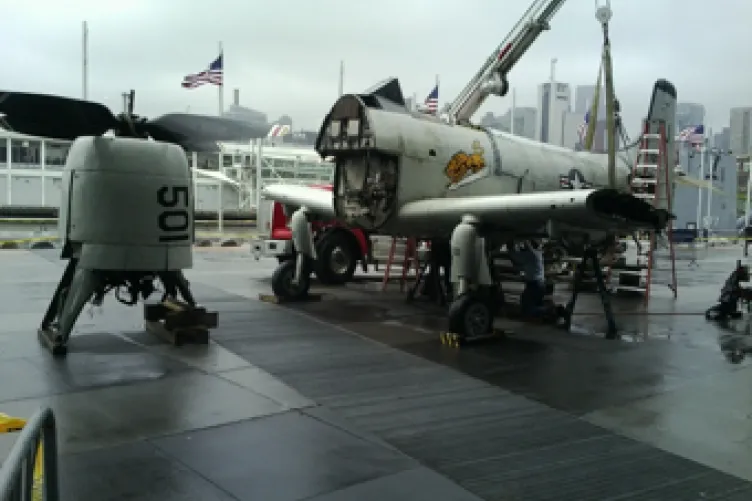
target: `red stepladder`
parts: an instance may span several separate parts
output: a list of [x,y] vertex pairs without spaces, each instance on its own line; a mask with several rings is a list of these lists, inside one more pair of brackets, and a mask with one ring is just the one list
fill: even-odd
[[[643,199],[651,203],[656,209],[663,209],[672,212],[673,170],[668,153],[668,138],[665,123],[661,121],[645,121],[636,161],[632,171],[630,186],[633,196]],[[645,306],[648,306],[656,261],[656,251],[658,247],[658,231],[648,231],[645,239],[640,237],[640,241],[647,241],[647,250],[638,248],[638,263],[644,260],[644,282],[640,271],[640,289],[644,290]],[[666,230],[670,276],[668,286],[671,290],[675,300],[677,296],[677,288],[675,250],[673,234],[673,220],[669,220]]]

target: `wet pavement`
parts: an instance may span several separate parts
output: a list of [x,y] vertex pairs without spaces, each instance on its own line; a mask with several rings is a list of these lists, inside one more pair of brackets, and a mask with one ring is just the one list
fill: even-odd
[[144,333],[140,307],[129,309],[108,298],[101,311],[82,315],[67,360],[54,360],[38,346],[34,333],[63,267],[54,251],[0,251],[1,296],[0,355],[0,412],[27,417],[41,405],[51,405],[58,415],[64,499],[240,499],[333,501],[355,499],[465,500],[480,499],[752,499],[751,426],[750,363],[730,364],[721,353],[719,338],[746,342],[744,320],[723,329],[705,321],[701,314],[713,303],[739,252],[724,249],[707,254],[696,269],[680,261],[679,301],[674,302],[663,288],[656,287],[650,316],[640,315],[641,302],[617,299],[618,321],[626,337],[608,342],[597,335],[604,325],[598,302],[587,294],[580,303],[575,323],[582,334],[569,334],[547,327],[505,323],[518,332],[500,341],[454,351],[437,343],[442,314],[429,304],[406,305],[397,290],[379,294],[360,286],[325,290],[324,301],[283,307],[257,302],[258,292],[266,292],[275,261],[252,261],[246,248],[196,250],[196,266],[189,273],[195,295],[204,305],[219,312],[220,324],[209,347],[168,347]]

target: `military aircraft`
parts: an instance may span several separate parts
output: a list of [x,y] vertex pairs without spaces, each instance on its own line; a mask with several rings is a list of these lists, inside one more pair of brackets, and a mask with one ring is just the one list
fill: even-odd
[[[335,159],[334,189],[330,192],[301,186],[273,185],[264,187],[262,197],[282,203],[288,212],[297,259],[280,264],[271,281],[276,296],[292,298],[304,297],[309,291],[311,262],[317,258],[310,223],[314,218],[331,219],[375,234],[424,238],[451,238],[453,298],[449,313],[450,330],[461,336],[482,334],[490,330],[500,288],[492,276],[490,254],[508,240],[543,235],[570,248],[574,244],[592,254],[592,250],[616,235],[642,230],[663,230],[671,218],[669,197],[655,197],[655,204],[630,193],[632,166],[622,159],[613,166],[611,182],[607,155],[575,151],[472,125],[470,119],[488,95],[506,96],[509,88],[507,74],[543,31],[565,0],[535,0],[505,40],[495,49],[458,97],[437,117],[408,110],[397,78],[389,79],[360,94],[341,95],[324,119],[316,143],[317,153]],[[674,181],[676,89],[669,81],[656,81],[646,120],[645,148],[662,153],[654,164],[656,191]]]
[[[616,165],[617,187],[608,189],[607,155],[579,152],[537,142],[495,130],[448,124],[437,118],[407,111],[397,79],[392,79],[362,94],[343,95],[332,107],[320,130],[315,149],[321,156],[335,158],[334,192],[281,184],[265,186],[262,197],[280,202],[292,210],[291,226],[295,248],[302,256],[294,262],[282,263],[273,276],[274,293],[279,296],[296,297],[308,294],[310,261],[316,257],[309,224],[313,218],[333,219],[378,234],[427,238],[452,236],[453,257],[452,280],[459,284],[455,301],[464,300],[462,311],[467,311],[469,303],[481,288],[493,286],[486,251],[496,243],[543,234],[562,241],[602,242],[609,234],[664,229],[671,217],[668,211],[628,193],[632,167],[622,160]],[[666,125],[666,151],[672,152],[676,94],[673,84],[661,79],[655,84],[647,121]]]

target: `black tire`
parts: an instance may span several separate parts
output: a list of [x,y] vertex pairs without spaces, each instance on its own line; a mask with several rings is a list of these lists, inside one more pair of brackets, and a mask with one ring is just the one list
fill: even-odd
[[359,256],[352,235],[343,231],[336,231],[328,235],[324,235],[316,244],[317,259],[314,265],[314,270],[319,281],[325,285],[341,285],[351,281],[354,275]]
[[35,250],[40,249],[54,249],[54,246],[52,242],[46,241],[38,241],[32,243],[30,248]]
[[281,264],[287,261],[294,260],[294,256],[278,256],[277,259],[279,264]]
[[493,314],[487,302],[476,298],[470,295],[463,295],[451,303],[448,314],[448,322],[449,332],[459,335],[461,339],[480,337],[490,334],[493,328]]
[[290,260],[280,263],[273,273],[272,278],[272,290],[275,296],[289,300],[298,300],[307,297],[310,287],[310,273],[304,269],[300,282],[297,286],[294,286],[291,281],[294,275],[296,264],[295,260]]

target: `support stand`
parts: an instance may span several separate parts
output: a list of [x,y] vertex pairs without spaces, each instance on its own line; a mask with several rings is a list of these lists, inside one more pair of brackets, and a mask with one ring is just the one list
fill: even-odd
[[427,288],[428,295],[441,307],[446,306],[448,301],[448,292],[444,284],[444,278],[441,273],[440,268],[437,264],[432,262],[421,264],[418,269],[416,281],[408,291],[406,297],[406,302],[411,303],[415,298],[416,294],[420,294],[423,287]]
[[568,331],[571,327],[571,322],[577,298],[581,289],[587,266],[591,266],[596,282],[596,287],[602,303],[607,322],[607,326],[606,339],[618,339],[618,333],[609,296],[599,262],[596,248],[592,247],[587,247],[580,263],[577,268],[572,286],[572,295],[566,307],[565,327]]
[[[100,304],[110,289],[116,289],[116,298],[122,303],[131,306],[137,303],[139,296],[146,298],[154,291],[153,280],[158,277],[163,284],[165,291],[164,303],[170,297],[176,305],[177,298],[181,297],[184,302],[180,303],[180,310],[193,312],[180,314],[182,330],[188,328],[193,321],[193,327],[206,328],[216,327],[216,313],[210,314],[204,310],[196,315],[197,308],[187,280],[181,270],[158,272],[105,270],[84,268],[80,266],[79,257],[71,257],[69,261],[42,320],[38,333],[39,340],[55,356],[66,355],[68,342],[76,322],[87,302],[93,299],[93,304]],[[120,297],[117,292],[118,288],[126,288],[131,297],[128,301]]]

